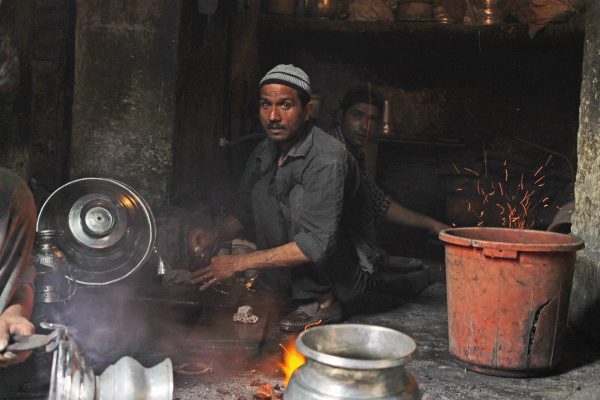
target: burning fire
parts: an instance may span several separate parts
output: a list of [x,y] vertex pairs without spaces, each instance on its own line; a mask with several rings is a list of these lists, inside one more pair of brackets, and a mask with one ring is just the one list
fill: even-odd
[[296,350],[295,341],[295,337],[288,342],[287,346],[280,344],[279,345],[283,350],[283,363],[279,363],[278,365],[281,370],[285,375],[285,385],[287,386],[291,377],[295,370],[305,364],[306,360],[304,356]]
[[[467,213],[473,214],[477,221],[477,226],[481,226],[499,218],[501,226],[520,229],[529,229],[535,224],[535,209],[549,206],[549,197],[542,194],[542,189],[544,185],[544,170],[550,163],[553,155],[549,156],[545,163],[539,166],[530,174],[522,170],[518,176],[516,184],[512,183],[508,163],[506,159],[501,168],[500,174],[496,174],[496,179],[488,174],[487,151],[483,151],[483,171],[478,171],[466,167],[460,168],[452,162],[453,169],[460,175],[467,175],[473,177],[475,181],[472,188],[480,200],[479,204],[474,204],[469,201],[467,205]],[[462,187],[456,189],[457,192],[463,192],[470,188]],[[490,215],[493,210],[496,214]]]

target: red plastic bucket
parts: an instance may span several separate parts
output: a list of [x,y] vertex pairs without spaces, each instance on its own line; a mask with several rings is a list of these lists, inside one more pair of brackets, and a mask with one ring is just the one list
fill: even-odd
[[468,368],[478,372],[504,376],[532,376],[546,373],[558,364],[561,353],[561,344],[565,329],[575,261],[576,251],[584,247],[583,240],[570,235],[540,231],[477,227],[448,229],[441,232],[439,236],[445,243],[448,313],[449,349],[454,356],[467,364]]

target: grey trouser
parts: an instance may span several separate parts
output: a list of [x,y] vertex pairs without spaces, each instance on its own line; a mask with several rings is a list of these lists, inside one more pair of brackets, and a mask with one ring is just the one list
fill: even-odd
[[4,311],[11,301],[15,293],[24,279],[29,283],[33,284],[31,270],[31,254],[35,233],[36,210],[32,194],[24,181],[12,172],[0,167],[0,313]]

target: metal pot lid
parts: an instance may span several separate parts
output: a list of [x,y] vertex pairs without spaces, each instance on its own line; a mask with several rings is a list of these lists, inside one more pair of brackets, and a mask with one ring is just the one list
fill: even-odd
[[84,178],[69,182],[53,192],[40,209],[37,224],[37,230],[53,229],[64,232],[57,244],[77,270],[74,280],[82,285],[107,285],[123,279],[132,274],[143,265],[150,255],[155,244],[156,234],[156,226],[154,217],[148,204],[134,189],[119,181],[106,178]]

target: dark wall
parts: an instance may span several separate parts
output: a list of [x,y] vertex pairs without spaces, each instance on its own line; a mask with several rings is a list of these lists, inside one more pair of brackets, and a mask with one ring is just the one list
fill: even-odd
[[230,28],[229,22],[231,11],[227,2],[219,2],[219,6],[214,15],[204,15],[199,13],[196,1],[187,0],[182,2],[182,10],[179,36],[180,40],[178,54],[179,71],[177,81],[177,97],[175,131],[173,143],[174,160],[173,169],[173,185],[172,196],[175,204],[184,204],[211,199],[223,181],[223,166],[220,154],[219,140],[224,134],[226,102],[225,96],[229,73],[228,33]]
[[224,212],[231,203],[236,181],[250,151],[256,141],[238,142],[241,137],[254,130],[255,111],[247,106],[256,98],[256,80],[258,65],[258,53],[256,37],[257,23],[260,1],[256,0],[232,2],[220,1],[213,15],[206,15],[199,13],[196,1],[183,1],[180,37],[176,127],[173,145],[174,151],[173,204],[185,206],[200,203],[208,204],[214,214]]
[[18,74],[13,77],[12,82],[1,90],[0,103],[0,126],[2,142],[0,157],[0,165],[14,170],[30,182],[38,205],[53,190],[68,179],[72,94],[73,86],[74,14],[74,0],[23,1],[5,0],[0,5],[0,30],[4,45],[11,48],[15,55]]
[[134,187],[154,206],[161,205],[167,201],[172,171],[172,142],[175,118],[178,25],[180,16],[179,2],[163,0],[143,1],[112,1],[78,1],[76,23],[75,82],[73,113],[71,178],[94,176],[118,179]]
[[69,180],[71,125],[71,112],[73,93],[75,2],[71,0],[57,0],[47,1],[39,0],[35,2],[33,21],[33,40],[31,62],[32,84],[31,115],[32,144],[31,155],[31,183],[39,203],[55,189]]
[[2,69],[0,80],[0,165],[14,170],[22,176],[28,179],[30,172],[29,162],[31,145],[30,121],[31,83],[31,58],[33,2],[22,2],[11,0],[0,3],[0,53]]

